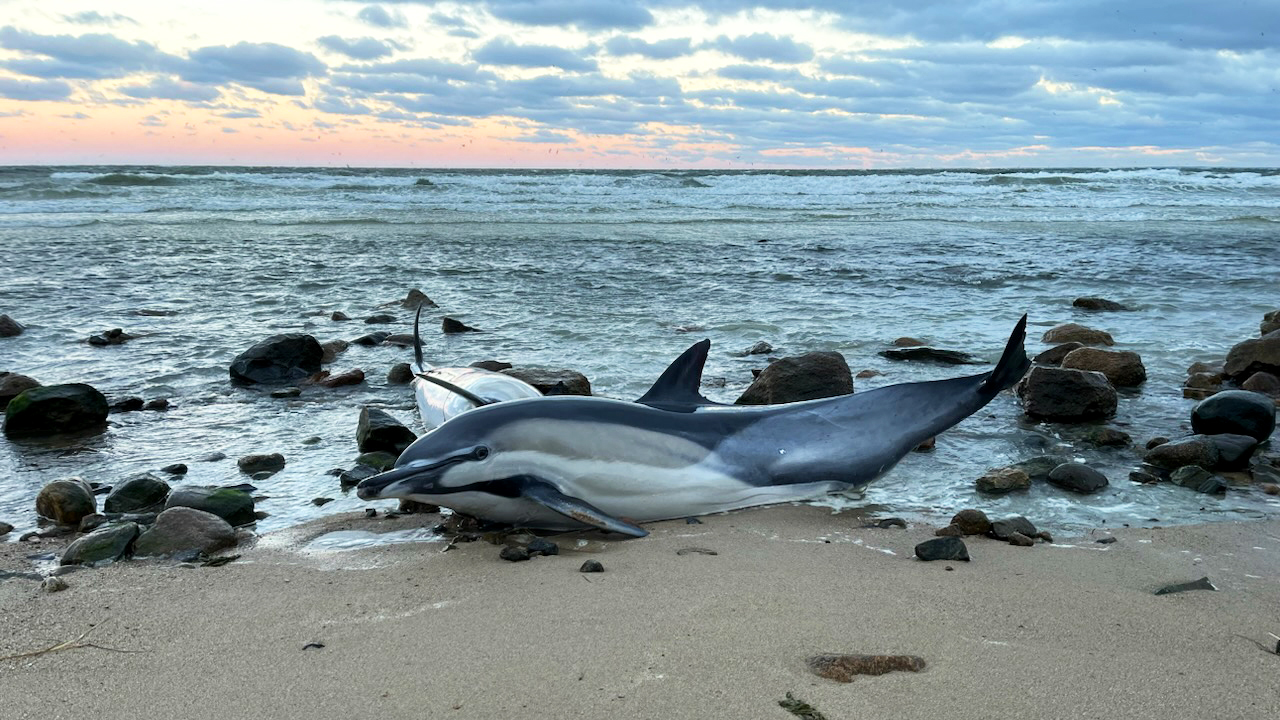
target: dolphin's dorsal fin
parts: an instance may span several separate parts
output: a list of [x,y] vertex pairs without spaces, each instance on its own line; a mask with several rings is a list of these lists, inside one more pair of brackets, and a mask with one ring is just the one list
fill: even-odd
[[648,531],[632,523],[610,515],[583,500],[565,495],[547,481],[529,475],[524,480],[522,491],[523,496],[573,520],[604,530],[636,537],[644,537],[648,535]]
[[648,391],[635,402],[662,409],[690,412],[700,406],[717,404],[701,395],[699,391],[703,370],[711,344],[710,339],[705,339],[693,345],[672,362]]

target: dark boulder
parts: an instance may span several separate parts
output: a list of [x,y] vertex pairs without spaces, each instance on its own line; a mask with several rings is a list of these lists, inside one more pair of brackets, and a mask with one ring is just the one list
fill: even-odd
[[958,527],[965,535],[981,535],[990,531],[992,523],[983,511],[975,509],[965,509],[955,514],[951,520],[951,524]]
[[334,339],[321,344],[322,353],[321,360],[321,364],[328,364],[334,362],[338,356],[349,348],[350,343],[344,340],[338,339]]
[[963,541],[957,537],[939,537],[917,544],[914,549],[915,555],[922,561],[946,560],[963,561],[969,561],[970,559],[967,549]]
[[992,522],[990,535],[1001,540],[1009,540],[1013,533],[1020,533],[1028,537],[1034,537],[1038,535],[1038,531],[1032,523],[1023,516],[1013,516]]
[[36,511],[40,516],[53,520],[59,524],[75,526],[86,516],[96,513],[96,499],[88,485],[78,478],[64,480],[56,480],[45,485],[38,493],[36,499]]
[[1120,303],[1099,297],[1079,297],[1074,300],[1072,304],[1074,307],[1093,312],[1113,312],[1128,311],[1130,308]]
[[989,470],[986,474],[977,479],[975,484],[977,491],[986,494],[1003,494],[1017,490],[1024,490],[1030,488],[1031,482],[1028,474],[1019,468],[1010,467]]
[[1037,365],[1055,366],[1060,366],[1064,358],[1073,351],[1085,347],[1085,345],[1079,342],[1068,342],[1056,346],[1042,352],[1035,356],[1033,363]]
[[116,400],[109,405],[109,413],[133,412],[140,411],[145,407],[145,402],[142,398],[134,396],[130,396]]
[[1218,451],[1218,460],[1214,466],[1214,470],[1231,471],[1238,471],[1247,469],[1250,465],[1253,452],[1259,443],[1252,437],[1244,435],[1228,434],[1207,435],[1210,442],[1214,444]]
[[1237,383],[1243,382],[1254,373],[1265,372],[1280,375],[1280,330],[1275,330],[1259,338],[1247,340],[1236,345],[1228,352],[1224,366],[1224,374]]
[[379,471],[385,471],[393,468],[399,455],[385,451],[373,451],[363,453],[355,459],[356,464],[374,468]]
[[1170,481],[1174,484],[1207,494],[1219,494],[1227,492],[1228,484],[1225,479],[1197,466],[1186,466],[1171,472]]
[[136,541],[134,551],[135,556],[162,556],[185,552],[211,553],[237,545],[236,531],[226,520],[214,514],[188,507],[172,507],[159,514],[153,527],[141,534]]
[[10,401],[16,396],[29,389],[40,387],[40,383],[32,378],[17,373],[5,372],[0,372],[0,410],[5,409]]
[[1083,347],[1073,351],[1064,357],[1060,365],[1063,368],[1102,372],[1114,387],[1136,387],[1146,381],[1147,373],[1141,358],[1137,353],[1129,351],[1113,351],[1090,347]]
[[734,403],[740,405],[766,405],[788,403],[850,394],[854,391],[852,375],[845,358],[838,352],[812,352],[799,356],[781,358],[764,369],[748,388]]
[[360,412],[357,429],[357,441],[360,452],[386,451],[398,457],[416,438],[416,435],[387,412],[379,409],[365,406]]
[[[1274,400],[1280,402],[1280,377],[1268,372],[1257,372],[1253,374],[1241,384],[1242,389],[1259,393],[1269,396]],[[0,403],[3,403],[3,398],[0,396]]]
[[237,465],[241,472],[251,475],[261,472],[277,473],[286,466],[286,459],[281,453],[271,453],[269,454],[253,454],[241,457],[237,461]]
[[333,311],[330,317],[332,321],[340,322],[347,321],[351,320],[350,316],[340,311]]
[[384,331],[377,331],[359,337],[352,341],[353,344],[369,347],[381,345],[390,334]]
[[76,383],[45,386],[27,389],[11,399],[5,410],[4,433],[10,437],[35,437],[104,427],[109,409],[107,399],[97,390],[87,384]]
[[1048,482],[1053,485],[1071,491],[1083,494],[1091,494],[1108,486],[1108,479],[1100,472],[1083,464],[1074,462],[1060,465],[1051,472],[1048,477]]
[[592,390],[589,380],[581,373],[566,369],[555,369],[536,367],[513,367],[499,371],[528,383],[545,395],[568,395],[591,396]]
[[370,316],[364,319],[364,324],[387,324],[395,322],[396,318],[392,315],[383,313]]
[[1109,418],[1115,414],[1118,403],[1116,390],[1102,373],[1081,370],[1036,366],[1031,368],[1024,381],[1018,385],[1018,395],[1022,399],[1024,412],[1033,419],[1062,422]]
[[315,338],[308,334],[294,333],[276,335],[259,342],[236,357],[230,367],[230,375],[233,382],[248,384],[256,383],[282,385],[295,383],[321,370],[323,350]]
[[322,371],[310,377],[309,382],[320,387],[333,388],[356,385],[363,383],[365,379],[365,375],[362,369],[356,368],[339,374],[332,374],[327,371]]
[[129,554],[136,539],[140,532],[139,526],[132,521],[123,523],[106,525],[85,536],[74,541],[65,550],[60,560],[60,565],[83,565],[117,560]]
[[163,504],[171,489],[168,483],[148,473],[143,473],[131,477],[116,485],[106,498],[103,506],[104,512],[113,513],[144,512],[156,509]]
[[739,356],[766,355],[775,352],[774,347],[766,341],[761,340],[755,343],[749,348],[743,350],[735,354]]
[[409,347],[413,347],[415,340],[412,334],[401,333],[390,335],[384,339],[383,344],[388,346]]
[[234,526],[245,525],[256,521],[253,497],[247,492],[238,489],[209,486],[185,486],[172,490],[166,502],[166,509],[177,507],[189,507],[216,515]]
[[1274,310],[1265,314],[1260,325],[1260,334],[1264,336],[1272,332],[1280,330],[1280,310]]
[[1276,405],[1267,395],[1244,390],[1232,390],[1218,393],[1196,405],[1191,414],[1191,424],[1194,432],[1207,435],[1222,434],[1232,434],[1247,435],[1261,442],[1267,440],[1274,430],[1276,423]]
[[499,372],[513,368],[513,364],[495,360],[483,360],[472,363],[470,366],[471,367],[487,370],[494,372]]
[[1214,468],[1219,460],[1219,451],[1217,445],[1205,435],[1195,435],[1190,437],[1173,440],[1159,445],[1149,450],[1144,457],[1145,462],[1160,469],[1168,471],[1186,466],[1193,465],[1208,469]]
[[470,332],[479,332],[479,330],[465,324],[460,321],[450,317],[443,317],[441,325],[442,332],[446,334],[456,334]]
[[392,366],[387,376],[387,382],[394,384],[406,384],[411,382],[414,378],[414,373],[408,363],[399,363]]
[[882,350],[877,354],[891,360],[921,362],[944,365],[981,364],[980,360],[969,354],[959,351],[922,346],[923,347],[907,347]]
[[1079,342],[1085,345],[1103,345],[1110,346],[1115,344],[1111,335],[1107,332],[1089,328],[1075,323],[1067,323],[1055,327],[1045,332],[1042,337],[1043,342],[1053,344],[1072,342]]
[[123,344],[129,340],[134,339],[136,336],[126,333],[120,328],[114,328],[89,337],[86,341],[89,345],[100,346],[118,345]]
[[[422,291],[416,288],[409,291],[405,299],[401,301],[402,307],[415,311],[418,307],[423,306],[430,308],[436,308],[439,306]],[[427,184],[431,184],[428,180]]]
[[22,334],[25,330],[25,326],[14,320],[6,314],[0,314],[0,338],[14,337]]
[[1070,462],[1069,458],[1063,456],[1045,455],[1031,458],[1015,463],[1011,466],[1025,471],[1032,481],[1047,481],[1048,477],[1052,470],[1060,465]]

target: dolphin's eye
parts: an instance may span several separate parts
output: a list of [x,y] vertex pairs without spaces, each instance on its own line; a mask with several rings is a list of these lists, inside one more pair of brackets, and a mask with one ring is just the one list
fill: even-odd
[[478,460],[483,460],[488,457],[490,451],[487,446],[479,445],[472,452],[473,459]]

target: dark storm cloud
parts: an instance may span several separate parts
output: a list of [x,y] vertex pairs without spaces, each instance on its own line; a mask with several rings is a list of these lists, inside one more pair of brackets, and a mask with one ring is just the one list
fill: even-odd
[[611,54],[617,56],[638,55],[652,59],[671,59],[693,53],[692,44],[690,38],[678,38],[649,42],[639,38],[624,35],[620,35],[611,38],[605,42],[605,48]]
[[789,37],[776,35],[769,33],[756,33],[732,38],[722,35],[704,46],[751,61],[768,60],[783,63],[796,63],[808,61],[815,56],[812,48]]
[[357,60],[374,60],[391,55],[395,51],[389,43],[370,37],[347,39],[334,35],[319,37],[316,41],[324,48]]
[[583,56],[581,52],[572,51],[561,47],[546,45],[518,45],[504,38],[496,38],[472,53],[472,57],[478,62],[491,65],[503,65],[529,68],[550,67],[557,67],[567,71],[580,72],[594,71],[598,67],[595,61]]
[[129,85],[119,88],[120,92],[130,97],[141,99],[161,99],[178,100],[194,102],[206,102],[214,100],[222,93],[216,88],[211,86],[177,81],[169,77],[158,77],[143,85]]
[[192,51],[178,73],[187,81],[210,83],[235,83],[271,94],[290,95],[301,95],[305,92],[300,80],[304,78],[324,74],[326,66],[311,54],[273,43],[252,43],[243,42],[230,46],[209,46]]
[[9,99],[25,101],[58,101],[65,100],[70,96],[72,89],[70,85],[64,82],[55,80],[39,80],[31,81],[0,77],[0,96]]

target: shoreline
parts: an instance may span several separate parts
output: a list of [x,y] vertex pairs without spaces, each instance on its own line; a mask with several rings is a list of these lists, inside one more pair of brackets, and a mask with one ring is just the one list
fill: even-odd
[[[68,590],[45,595],[32,580],[0,581],[0,600],[10,631],[0,643],[0,656],[29,652],[76,638],[118,650],[70,649],[0,663],[0,700],[18,716],[133,718],[140,710],[194,718],[235,716],[380,717],[793,717],[776,704],[790,692],[831,719],[876,714],[931,719],[950,706],[974,716],[1273,717],[1280,712],[1280,658],[1255,646],[1280,630],[1280,519],[1118,530],[1021,548],[986,538],[965,538],[973,562],[922,562],[912,558],[913,545],[933,537],[934,527],[864,528],[865,514],[802,506],[778,506],[703,517],[701,524],[654,522],[650,538],[620,541],[587,532],[556,535],[562,554],[514,564],[497,559],[499,548],[481,539],[442,553],[443,541],[317,552],[304,549],[316,537],[335,530],[398,531],[434,525],[435,515],[411,515],[392,520],[347,514],[269,533],[225,567],[180,568],[172,561],[132,561],[68,574]],[[836,683],[810,674],[804,659],[820,653],[910,654],[925,659],[926,669]],[[1154,588],[1204,577],[1219,589],[1155,596]],[[34,547],[0,546],[0,569],[14,571]],[[604,573],[580,574],[577,567],[590,558],[604,563]],[[690,547],[714,550],[717,555],[675,552]],[[1118,539],[1107,546],[1092,541],[1106,533]],[[572,549],[580,537],[591,552]]]

